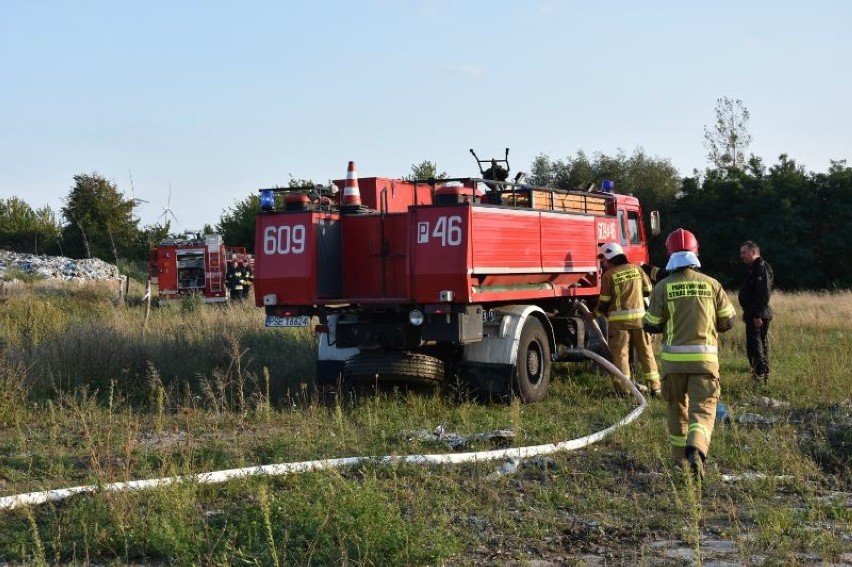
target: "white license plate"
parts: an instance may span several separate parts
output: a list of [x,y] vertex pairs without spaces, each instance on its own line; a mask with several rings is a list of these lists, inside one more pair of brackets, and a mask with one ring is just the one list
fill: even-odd
[[265,325],[267,327],[307,327],[310,321],[310,316],[300,316],[286,317],[271,315],[267,315]]

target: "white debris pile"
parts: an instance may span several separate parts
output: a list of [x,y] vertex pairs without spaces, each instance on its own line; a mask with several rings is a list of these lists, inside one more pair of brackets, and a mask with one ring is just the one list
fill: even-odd
[[98,259],[86,259],[76,260],[64,257],[25,254],[0,250],[0,279],[13,279],[15,271],[40,278],[70,281],[89,280],[109,280],[122,279],[118,267]]

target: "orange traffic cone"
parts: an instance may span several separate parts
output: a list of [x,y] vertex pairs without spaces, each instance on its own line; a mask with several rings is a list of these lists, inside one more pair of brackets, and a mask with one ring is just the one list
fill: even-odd
[[349,161],[342,200],[342,205],[350,207],[359,207],[361,204],[361,199],[356,170],[354,161]]

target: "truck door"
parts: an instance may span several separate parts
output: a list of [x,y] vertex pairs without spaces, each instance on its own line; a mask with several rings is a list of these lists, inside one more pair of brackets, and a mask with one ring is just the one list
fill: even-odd
[[618,230],[620,243],[624,249],[628,260],[632,263],[649,262],[646,234],[639,207],[631,204],[625,204],[618,207]]

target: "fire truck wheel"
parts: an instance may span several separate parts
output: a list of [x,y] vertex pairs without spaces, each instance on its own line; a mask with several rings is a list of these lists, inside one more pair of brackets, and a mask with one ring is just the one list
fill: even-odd
[[444,363],[439,359],[425,354],[409,353],[388,353],[376,354],[368,353],[358,355],[346,360],[344,367],[344,378],[359,380],[373,380],[377,377],[383,381],[421,382],[436,383],[444,380]]
[[551,356],[548,338],[540,321],[535,317],[530,316],[526,321],[520,337],[515,373],[515,390],[523,402],[528,403],[539,402],[545,398],[549,388],[551,364]]

